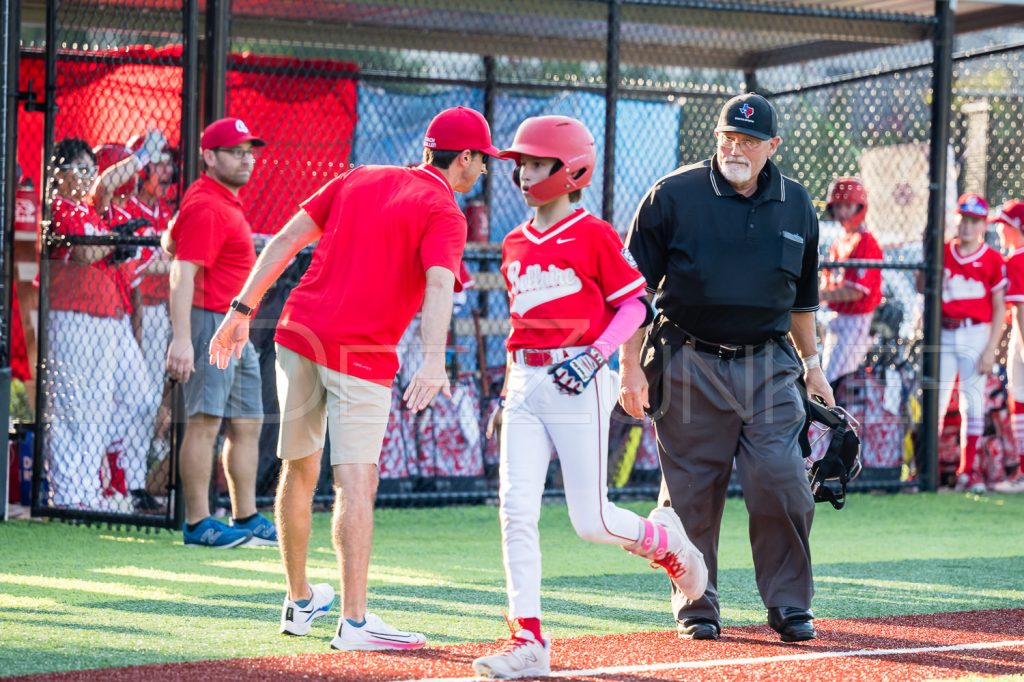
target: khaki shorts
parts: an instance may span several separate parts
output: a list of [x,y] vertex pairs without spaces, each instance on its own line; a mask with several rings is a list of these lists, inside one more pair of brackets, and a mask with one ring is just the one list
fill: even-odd
[[325,434],[329,429],[331,464],[378,464],[391,406],[391,388],[330,369],[278,344],[276,366],[277,388],[281,409],[281,424],[278,446],[278,457],[285,460],[303,458],[321,450],[325,443]]

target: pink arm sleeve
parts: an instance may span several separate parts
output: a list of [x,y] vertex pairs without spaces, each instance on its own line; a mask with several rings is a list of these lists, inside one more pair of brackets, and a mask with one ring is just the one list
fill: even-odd
[[617,309],[613,318],[601,336],[592,345],[597,348],[606,359],[610,357],[620,345],[626,341],[640,326],[646,315],[646,305],[638,298],[632,298],[622,303]]

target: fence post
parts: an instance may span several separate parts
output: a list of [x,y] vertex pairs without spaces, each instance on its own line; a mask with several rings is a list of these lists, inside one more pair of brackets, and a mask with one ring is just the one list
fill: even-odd
[[606,81],[605,143],[604,154],[602,219],[610,223],[614,223],[614,187],[616,120],[619,85],[619,40],[621,24],[621,14],[622,0],[608,0],[608,15]]
[[206,22],[205,91],[204,112],[206,125],[223,117],[226,109],[226,75],[228,42],[230,30],[230,0],[209,0],[207,5]]
[[922,357],[923,414],[921,439],[923,454],[920,460],[919,476],[924,490],[935,491],[938,486],[938,435],[942,406],[938,406],[939,348],[941,329],[941,296],[946,203],[947,150],[949,145],[952,78],[952,58],[954,19],[950,0],[936,0],[935,15],[937,20],[934,36],[930,154],[929,159],[929,190],[928,219],[924,241],[924,257],[926,268],[924,331],[924,350]]
[[182,10],[182,22],[183,44],[181,65],[183,90],[182,98],[181,137],[180,145],[181,153],[181,171],[180,190],[186,188],[196,179],[198,172],[198,154],[197,150],[199,142],[198,127],[199,120],[198,55],[199,32],[198,13],[198,0],[184,0]]

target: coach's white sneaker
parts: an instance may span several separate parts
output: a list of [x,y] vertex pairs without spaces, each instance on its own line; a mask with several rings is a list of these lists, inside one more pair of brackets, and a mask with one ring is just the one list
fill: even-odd
[[492,655],[478,658],[473,661],[473,669],[479,676],[499,679],[512,679],[528,677],[541,677],[550,675],[550,640],[537,641],[532,632],[524,629],[515,632],[505,643],[502,651]]
[[415,649],[423,647],[426,641],[424,635],[418,633],[400,631],[384,623],[381,618],[371,613],[366,613],[363,627],[354,627],[343,615],[339,620],[337,632],[331,643],[332,648],[345,651],[364,650]]
[[315,619],[327,614],[332,607],[335,599],[335,593],[331,585],[324,583],[309,586],[313,595],[308,604],[303,608],[285,596],[281,618],[280,632],[284,634],[303,636],[308,634]]
[[670,506],[658,506],[648,516],[649,521],[666,529],[668,534],[667,543],[667,551],[662,558],[652,558],[652,566],[657,565],[665,569],[675,586],[691,601],[696,601],[702,597],[707,587],[708,573],[702,554],[689,539],[677,514]]

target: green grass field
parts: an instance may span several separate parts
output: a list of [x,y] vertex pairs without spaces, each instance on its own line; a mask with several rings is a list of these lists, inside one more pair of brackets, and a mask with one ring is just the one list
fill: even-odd
[[[227,551],[184,549],[179,532],[151,534],[21,521],[0,525],[0,675],[177,661],[326,651],[336,616],[319,620],[310,638],[289,638],[276,634],[284,581],[276,548],[243,548]],[[820,504],[812,536],[817,588],[814,613],[821,619],[1024,606],[1024,496],[917,495],[854,496],[842,512]],[[500,638],[507,633],[501,614],[505,604],[497,512],[493,506],[379,511],[370,585],[370,608],[400,626],[423,631],[433,645]],[[563,504],[546,505],[542,516],[545,628],[555,637],[673,628],[664,574],[618,548],[584,543],[573,534]],[[725,625],[762,624],[765,616],[755,587],[742,500],[728,501],[720,553],[720,588]],[[317,514],[310,558],[311,579],[338,584],[327,514]],[[650,503],[626,505],[646,515]]]

